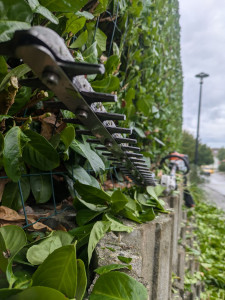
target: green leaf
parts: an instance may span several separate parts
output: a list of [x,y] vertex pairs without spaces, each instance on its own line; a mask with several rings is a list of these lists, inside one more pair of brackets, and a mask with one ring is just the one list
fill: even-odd
[[13,288],[15,289],[5,288],[1,288],[0,291],[0,298],[1,300],[5,300],[9,299],[9,297],[17,294],[22,291],[21,289],[17,289]]
[[[22,206],[21,197],[18,183],[10,182],[6,184],[2,198],[2,205],[3,205],[15,210],[19,210]],[[23,200],[25,203],[28,198],[30,193],[30,185],[29,178],[27,177],[22,177],[20,181],[22,193],[23,195]]]
[[9,40],[13,35],[13,33],[17,30],[26,29],[30,28],[30,23],[32,20],[33,15],[31,10],[29,6],[26,1],[22,0],[11,0],[7,1],[1,1],[0,20],[0,40],[1,42]]
[[69,245],[71,244],[73,240],[73,236],[67,232],[61,231],[62,230],[58,230],[54,232],[53,231],[53,236],[56,236],[60,238],[62,246]]
[[105,69],[107,74],[110,74],[117,70],[118,66],[120,62],[120,60],[118,56],[117,55],[114,55],[110,56],[107,60],[105,65]]
[[10,128],[5,137],[5,144],[3,152],[3,161],[5,170],[7,175],[15,182],[19,180],[21,176],[23,169],[22,151],[21,138],[21,129],[17,126]]
[[55,0],[48,1],[44,0],[40,0],[40,3],[51,11],[56,12],[70,12],[75,13],[78,11],[87,4],[89,0],[74,1],[72,0],[65,0],[61,1]]
[[106,45],[107,37],[103,31],[98,28],[97,27],[96,34],[95,38],[97,43],[97,44],[101,51],[106,51]]
[[90,176],[85,170],[85,169],[80,166],[74,166],[70,164],[66,164],[66,167],[69,172],[70,175],[73,176],[74,179],[77,180],[83,184],[90,185],[91,185],[92,181]]
[[155,193],[158,197],[159,196],[162,194],[165,189],[166,188],[160,185],[156,185],[154,188]]
[[[13,284],[13,289],[15,288],[19,288],[24,289],[30,287],[32,284],[32,273],[30,269],[29,271],[25,269],[21,265],[17,265],[14,257],[13,262],[14,266],[15,265],[14,272],[14,276],[16,280],[15,281]],[[14,263],[15,261],[15,264]]]
[[150,186],[148,186],[147,189],[148,194],[156,201],[156,205],[155,206],[160,209],[160,210],[165,211],[164,207],[162,207],[166,204],[165,203],[163,200],[158,198],[158,194],[161,194],[164,188],[162,190],[162,187],[158,188]]
[[75,245],[67,245],[55,250],[54,252],[50,254],[47,258],[38,268],[33,275],[33,286],[44,286],[49,287],[55,289],[59,291],[69,298],[75,298],[77,285],[77,269],[76,252]]
[[152,207],[148,209],[147,209],[140,214],[139,219],[143,222],[151,221],[155,219],[155,214],[153,209]]
[[0,133],[0,157],[3,153],[4,147],[4,137],[2,133]]
[[77,288],[75,298],[77,300],[82,300],[86,291],[87,282],[87,278],[86,273],[84,262],[82,260],[78,259],[77,262]]
[[97,221],[94,225],[91,231],[89,239],[88,248],[88,263],[89,265],[91,260],[92,254],[98,242],[104,237],[105,233],[109,230],[110,226],[111,223],[106,221]]
[[150,203],[149,198],[150,197],[146,194],[138,194],[137,199],[139,203],[145,206],[155,206],[155,201],[152,201],[152,203]]
[[38,265],[42,264],[45,259],[55,250],[61,247],[62,247],[62,243],[59,237],[53,235],[46,239],[45,239],[37,245],[35,245],[29,248],[26,255],[28,261],[33,265]]
[[0,122],[1,122],[6,119],[13,118],[11,116],[7,115],[0,115]]
[[104,212],[100,211],[100,212],[91,211],[90,209],[82,209],[78,211],[76,215],[76,223],[80,226],[82,226],[89,222]]
[[57,24],[59,23],[58,18],[53,15],[50,11],[39,3],[38,0],[27,0],[30,7],[33,13],[36,13],[41,15],[51,21],[52,23]]
[[30,173],[33,174],[39,174],[40,172],[40,175],[34,175],[30,176],[30,185],[32,193],[35,199],[36,203],[44,203],[48,201],[51,198],[52,194],[52,190],[51,179],[50,175],[46,175],[42,174],[41,173],[38,169],[32,168],[31,167]]
[[83,57],[85,62],[92,63],[98,63],[98,55],[97,46],[97,42],[94,42],[92,45],[83,52]]
[[158,200],[158,196],[156,192],[155,187],[151,186],[148,186],[147,189],[148,194],[156,200]]
[[90,145],[86,143],[84,144],[81,143],[76,140],[74,140],[71,145],[70,148],[87,159],[95,173],[100,172],[102,169],[103,171],[105,170],[105,166],[103,162],[99,156],[92,150],[91,151]]
[[[12,76],[16,76],[18,78],[22,77],[24,75],[31,70],[27,65],[23,64],[21,65],[20,65],[14,68],[8,73],[7,74],[2,81],[0,85],[0,91],[3,90],[6,85]],[[0,35],[1,33],[1,20],[0,22]],[[1,35],[0,37],[0,42],[1,40]]]
[[131,233],[133,230],[134,229],[128,226],[124,225],[121,223],[117,221],[112,217],[107,214],[105,214],[104,219],[105,220],[111,222],[110,229],[112,231],[126,232]]
[[66,25],[66,27],[65,32],[70,33],[70,32],[74,34],[74,35],[81,30],[84,26],[86,22],[86,21],[85,17],[79,17],[71,13],[67,14],[66,13],[66,17],[68,18]]
[[90,233],[93,227],[94,223],[75,228],[69,231],[69,232],[74,238],[78,240],[77,247],[77,249],[82,246],[88,243]]
[[112,299],[119,300],[147,300],[148,296],[146,288],[142,284],[138,282],[133,278],[121,272],[115,271],[116,272],[111,272],[101,275],[97,281],[90,296],[90,300],[114,300]]
[[97,92],[112,93],[110,92],[117,91],[120,86],[120,80],[116,77],[111,75],[106,78],[101,80],[96,80],[91,83],[93,89]]
[[131,265],[117,264],[109,264],[111,265],[106,265],[98,268],[94,270],[97,274],[102,275],[114,270],[122,269],[127,268],[125,269],[130,269],[131,271]]
[[118,259],[122,262],[129,264],[132,260],[132,258],[122,256],[118,256]]
[[139,214],[138,212],[133,210],[128,207],[125,207],[121,212],[120,210],[119,214],[126,218],[136,222],[138,223],[142,223],[139,218]]
[[22,21],[30,23],[32,20],[32,12],[29,6],[26,1],[20,0],[9,0],[7,1],[2,1],[0,13],[0,19],[3,20],[9,20]]
[[87,202],[84,200],[80,198],[81,197],[77,195],[75,199],[76,199],[87,208],[90,210],[98,212],[101,212],[105,211],[108,207],[105,205],[104,205],[97,203],[95,204]]
[[31,140],[25,146],[23,152],[23,157],[26,163],[32,166],[44,171],[48,171],[53,169],[57,167],[59,164],[59,156],[58,154],[52,145],[42,136],[35,132],[30,130],[26,130],[25,132],[24,130],[25,135]]
[[94,187],[80,183],[79,181],[75,182],[74,186],[79,195],[87,202],[93,204],[107,205],[107,203],[110,203],[110,196],[105,192],[104,191]]
[[105,11],[107,8],[108,4],[108,0],[99,0],[99,3],[94,12],[94,15],[98,15]]
[[0,269],[5,272],[9,259],[4,257],[4,253],[2,253],[8,251],[9,257],[10,257],[14,256],[17,252],[19,250],[23,248],[26,244],[27,240],[25,232],[18,226],[12,225],[8,225],[0,228]]
[[0,56],[0,81],[2,81],[2,80],[5,76],[7,74],[8,70],[7,64],[3,56]]
[[138,135],[142,138],[146,138],[144,131],[140,128],[136,127],[134,129]]
[[81,33],[78,37],[70,46],[70,48],[79,48],[83,46],[87,41],[88,37],[88,32],[86,29],[85,31]]
[[94,18],[93,14],[89,13],[91,12],[85,11],[80,11],[76,12],[77,17],[78,16],[82,16],[86,18],[88,20],[92,20]]
[[66,300],[65,296],[60,292],[55,289],[45,287],[41,286],[33,286],[15,295],[7,299],[10,300],[39,300],[43,299],[54,300]]
[[128,202],[128,200],[126,196],[121,192],[121,190],[117,189],[119,190],[114,191],[111,197],[111,208],[113,212],[117,213],[123,209]]

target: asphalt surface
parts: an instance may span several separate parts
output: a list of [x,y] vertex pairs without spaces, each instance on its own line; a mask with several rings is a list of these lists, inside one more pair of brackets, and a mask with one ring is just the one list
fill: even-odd
[[216,204],[217,207],[224,210],[225,212],[225,173],[219,172],[215,172],[217,173],[212,174],[208,177],[204,177],[206,178],[205,182],[202,186],[206,194],[207,199],[211,202],[211,203]]

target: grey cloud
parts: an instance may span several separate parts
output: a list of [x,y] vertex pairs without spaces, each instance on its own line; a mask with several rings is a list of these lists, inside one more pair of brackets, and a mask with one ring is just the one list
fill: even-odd
[[199,79],[194,77],[196,74],[203,71],[210,74],[210,77],[204,80],[203,91],[201,116],[200,133],[201,140],[211,146],[225,145],[225,112],[225,0],[199,0],[180,0],[181,28],[181,44],[182,58],[184,77],[184,85],[183,100],[184,104],[183,111],[183,128],[196,135],[197,116],[199,93]]

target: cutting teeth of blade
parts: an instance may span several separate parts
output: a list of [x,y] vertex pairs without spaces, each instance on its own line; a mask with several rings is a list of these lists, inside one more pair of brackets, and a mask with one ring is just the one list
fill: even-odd
[[76,132],[77,135],[84,135],[93,136],[93,133],[89,130],[87,130],[77,129]]
[[131,160],[129,161],[136,162],[141,162],[145,163],[145,160],[136,158],[131,158],[133,157],[129,158]]
[[93,144],[101,144],[101,141],[97,139],[87,139],[86,142]]
[[107,156],[111,157],[112,153],[108,152],[105,152],[101,153],[101,155],[106,156]]
[[103,93],[92,92],[84,91],[80,91],[81,94],[87,103],[90,105],[93,103],[98,102],[116,102],[117,100],[117,96],[115,95]]
[[50,109],[56,110],[57,109],[62,109],[66,110],[67,108],[64,103],[60,102],[52,101],[44,101],[43,103],[45,107],[45,108]]
[[110,120],[124,120],[122,121],[126,120],[126,116],[122,114],[111,113],[103,112],[96,112],[95,110],[95,113],[101,121]]
[[118,127],[114,126],[116,127],[110,126],[105,126],[105,127],[111,134],[115,133],[119,133],[130,134],[128,135],[132,134],[132,130],[128,128],[124,128]]
[[140,152],[141,149],[139,147],[127,146],[122,145],[121,148],[123,150],[128,150],[133,151]]
[[81,125],[83,124],[80,120],[75,118],[76,119],[72,118],[74,119],[63,118],[62,121],[66,123],[76,124]]
[[94,64],[81,62],[67,61],[66,60],[58,62],[58,65],[62,68],[69,78],[72,78],[76,76],[83,75],[100,74],[104,74],[105,70],[105,68],[103,64]]
[[104,151],[105,151],[109,150],[104,146],[98,146],[94,148],[97,150]]
[[143,157],[143,154],[129,152],[125,152],[125,154],[129,157],[138,157],[136,158],[140,157]]
[[124,138],[119,138],[115,137],[116,142],[121,144],[122,143],[127,143],[128,145],[128,143],[132,144],[136,144],[137,142],[137,140],[136,139]]
[[116,158],[111,158],[113,157],[109,158],[108,159],[108,160],[113,161],[119,162],[118,161],[118,159]]

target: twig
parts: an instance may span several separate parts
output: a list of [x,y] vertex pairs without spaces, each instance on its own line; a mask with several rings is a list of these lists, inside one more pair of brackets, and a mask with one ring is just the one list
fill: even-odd
[[89,11],[91,13],[93,13],[96,8],[99,4],[99,1],[97,1],[92,7]]
[[116,16],[110,17],[112,16],[108,17],[107,17],[99,19],[99,22],[103,22],[107,21],[112,22],[116,19]]
[[29,120],[31,118],[33,120],[38,120],[40,121],[51,116],[51,113],[45,113],[45,114],[38,116],[32,117],[28,116],[30,117],[14,117],[15,122],[16,121],[20,121],[23,122]]
[[35,94],[30,100],[17,114],[21,113],[23,111],[28,108],[32,107],[33,106],[43,99],[47,97],[48,97],[48,92],[41,90],[41,91]]

